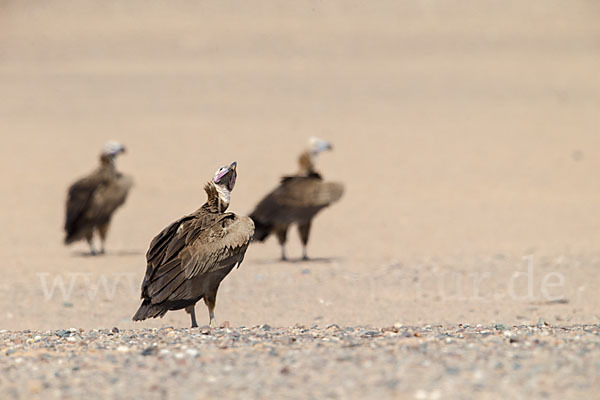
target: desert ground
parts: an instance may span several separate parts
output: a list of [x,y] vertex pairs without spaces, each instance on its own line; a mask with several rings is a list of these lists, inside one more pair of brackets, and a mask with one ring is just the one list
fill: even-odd
[[[311,397],[458,398],[507,396],[512,398],[588,396],[599,393],[600,257],[600,5],[593,1],[411,1],[105,2],[62,0],[53,2],[0,1],[0,165],[3,189],[0,198],[0,306],[0,388],[14,398],[106,396],[126,398],[139,395],[194,398],[203,396],[293,398]],[[288,240],[289,263],[280,262],[276,239],[249,247],[244,263],[224,280],[217,299],[216,320],[223,328],[189,330],[189,316],[182,311],[170,312],[162,319],[134,323],[148,242],[167,224],[199,207],[206,198],[202,188],[218,167],[237,160],[239,176],[229,209],[245,216],[282,176],[296,171],[296,160],[311,135],[332,141],[334,150],[319,157],[317,166],[327,180],[344,182],[344,198],[315,219],[309,248],[310,262],[300,262],[301,248],[295,230]],[[62,229],[67,186],[96,167],[99,151],[108,138],[125,143],[129,152],[117,160],[119,170],[132,176],[136,183],[125,205],[115,215],[104,256],[90,257],[84,241],[65,248]],[[209,320],[203,303],[196,309],[201,324]],[[156,385],[134,383],[139,374]],[[298,340],[277,340],[281,336],[299,335]],[[116,378],[118,390],[104,391]],[[191,374],[178,373],[194,366],[200,368]]]

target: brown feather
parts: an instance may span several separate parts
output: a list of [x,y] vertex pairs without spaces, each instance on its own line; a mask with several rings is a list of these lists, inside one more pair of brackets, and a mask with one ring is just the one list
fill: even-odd
[[132,185],[132,181],[130,177],[117,172],[112,162],[103,157],[101,161],[101,166],[89,175],[84,177],[72,184],[68,191],[68,196],[66,204],[66,215],[64,228],[66,233],[65,243],[70,243],[83,238],[94,228],[109,222],[115,210],[125,203],[129,191]]
[[252,240],[263,241],[269,237],[271,233],[275,233],[282,248],[282,259],[285,259],[284,245],[287,239],[287,230],[291,224],[297,224],[304,247],[304,258],[307,258],[306,247],[309,237],[312,219],[324,208],[339,200],[343,196],[344,187],[342,183],[324,181],[321,175],[314,168],[314,157],[309,149],[301,154],[298,160],[299,166],[298,175],[283,177],[279,186],[265,196],[258,204],[250,215],[255,224],[255,232]]
[[251,218],[264,224],[273,225],[296,223],[311,220],[321,210],[337,201],[341,198],[344,189],[342,183],[326,182],[319,178],[298,176],[285,178],[280,185],[261,200],[252,213]]
[[205,188],[208,198],[206,203],[195,212],[178,220],[167,227],[153,239],[147,253],[147,270],[142,286],[142,296],[143,302],[133,320],[139,320],[165,314],[159,310],[173,310],[185,308],[194,304],[205,296],[215,295],[221,281],[234,266],[241,264],[254,230],[254,224],[250,218],[222,212],[227,206],[219,201],[217,192],[212,183],[208,183]]

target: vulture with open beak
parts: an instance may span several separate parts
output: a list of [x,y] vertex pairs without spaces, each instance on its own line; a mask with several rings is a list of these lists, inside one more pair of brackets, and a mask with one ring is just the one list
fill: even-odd
[[210,320],[209,325],[213,325],[217,292],[221,282],[235,266],[241,264],[254,231],[254,224],[250,218],[225,212],[230,202],[230,194],[236,182],[236,162],[217,170],[212,180],[204,186],[208,199],[197,211],[181,218],[168,226],[153,239],[147,252],[147,267],[141,290],[142,303],[132,320],[136,321],[151,318],[162,317],[170,310],[185,309],[191,316],[192,327],[197,327],[195,312],[195,304],[202,298],[208,308]]
[[66,216],[64,228],[66,233],[64,243],[68,244],[84,239],[89,243],[91,254],[95,256],[96,252],[93,241],[93,232],[97,231],[100,237],[101,243],[100,252],[104,253],[106,236],[113,214],[126,200],[129,191],[133,183],[132,178],[117,171],[115,165],[115,160],[118,155],[125,152],[125,147],[116,141],[109,141],[105,145],[100,157],[100,166],[90,174],[78,180],[69,187],[66,205]]
[[308,149],[299,156],[299,170],[296,175],[283,177],[279,186],[264,197],[258,204],[250,216],[256,225],[253,240],[264,241],[272,232],[277,235],[281,248],[281,259],[286,260],[285,246],[288,228],[292,224],[297,224],[303,247],[303,259],[308,260],[307,249],[312,220],[319,211],[340,199],[343,193],[344,187],[341,183],[324,181],[321,175],[315,170],[314,165],[317,155],[324,151],[332,149],[332,145],[326,141],[314,137],[310,139]]

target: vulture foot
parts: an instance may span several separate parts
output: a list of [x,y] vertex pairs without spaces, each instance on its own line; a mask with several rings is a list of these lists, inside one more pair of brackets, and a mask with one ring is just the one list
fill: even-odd
[[302,254],[302,261],[309,261],[309,258],[307,254],[306,244],[303,245]]
[[303,245],[302,252],[302,256],[301,261],[309,261],[308,253],[307,252],[306,245]]
[[88,237],[87,239],[90,250],[90,255],[92,256],[96,256],[97,254],[97,252],[91,237]]
[[185,309],[186,312],[190,314],[191,318],[191,328],[197,328],[198,326],[196,319],[195,312],[195,306],[190,306]]

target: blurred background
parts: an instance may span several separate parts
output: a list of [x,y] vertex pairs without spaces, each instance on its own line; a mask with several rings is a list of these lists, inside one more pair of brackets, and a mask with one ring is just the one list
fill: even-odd
[[[345,182],[345,198],[315,218],[309,252],[322,260],[310,263],[278,263],[279,250],[275,239],[249,248],[245,263],[222,283],[216,316],[235,325],[314,323],[365,324],[528,320],[597,321],[600,250],[600,151],[600,4],[595,1],[378,1],[216,2],[164,1],[0,1],[0,165],[3,189],[0,198],[0,305],[0,328],[32,328],[189,325],[186,313],[170,313],[165,319],[136,325],[128,321],[137,307],[145,263],[144,255],[151,238],[172,221],[200,206],[206,200],[202,187],[218,167],[237,160],[239,177],[229,210],[245,215],[286,174],[296,171],[296,159],[312,135],[331,140],[335,151],[320,156],[317,167],[327,179]],[[62,246],[64,205],[68,185],[94,168],[104,141],[116,138],[130,150],[118,160],[118,168],[136,180],[128,202],[114,217],[105,257],[81,257],[88,245]],[[534,259],[536,297],[543,274],[557,271],[565,276],[562,304],[508,299],[506,286],[515,271],[525,271],[524,254]],[[438,278],[475,273],[491,273],[481,290],[489,295],[485,301],[468,299],[473,288],[439,285]],[[66,299],[56,293],[46,301],[41,273],[50,285],[57,276],[74,290]],[[114,283],[114,292],[90,296],[88,281]],[[290,258],[301,256],[295,231],[287,244]],[[453,297],[450,286],[470,293]]]

